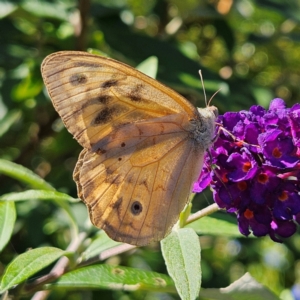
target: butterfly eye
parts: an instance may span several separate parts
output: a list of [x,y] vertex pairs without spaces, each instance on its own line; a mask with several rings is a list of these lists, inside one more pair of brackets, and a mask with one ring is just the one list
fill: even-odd
[[142,205],[139,201],[135,201],[132,205],[131,208],[131,212],[135,215],[139,215],[142,211]]
[[213,109],[213,112],[216,118],[217,118],[219,114],[218,113],[218,109],[214,107],[216,109]]

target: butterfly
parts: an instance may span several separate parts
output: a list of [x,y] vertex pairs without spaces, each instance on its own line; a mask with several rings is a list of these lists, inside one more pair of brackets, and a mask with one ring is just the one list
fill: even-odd
[[204,152],[211,146],[214,137],[217,108],[213,106],[197,109],[183,97],[168,87],[127,65],[112,59],[83,52],[71,51],[62,51],[47,56],[42,63],[41,70],[45,85],[55,108],[68,130],[83,148],[73,174],[73,178],[77,185],[78,195],[87,206],[91,221],[95,226],[104,230],[113,240],[139,246],[145,245],[153,241],[159,241],[169,234],[179,215],[188,201],[193,184],[197,180],[203,165]]

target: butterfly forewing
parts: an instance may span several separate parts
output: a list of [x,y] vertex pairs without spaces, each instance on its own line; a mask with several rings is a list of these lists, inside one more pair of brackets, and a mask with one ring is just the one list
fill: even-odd
[[183,97],[155,80],[120,62],[82,52],[66,52],[53,53],[45,59],[42,65],[42,75],[52,101],[67,128],[84,148],[80,155],[74,173],[79,195],[88,207],[92,223],[96,226],[104,229],[112,239],[137,245],[145,245],[152,241],[159,241],[168,234],[188,200],[192,185],[197,178],[202,167],[204,151],[211,144],[215,115],[207,108],[207,115],[202,115]]
[[[42,64],[42,75],[50,96],[56,109],[62,118],[66,126],[83,147],[87,148],[109,133],[113,127],[128,122],[147,119],[180,112],[184,112],[193,116],[195,109],[182,97],[153,79],[125,65],[110,59],[81,52],[58,52],[47,57]],[[176,95],[177,101],[172,98]]]

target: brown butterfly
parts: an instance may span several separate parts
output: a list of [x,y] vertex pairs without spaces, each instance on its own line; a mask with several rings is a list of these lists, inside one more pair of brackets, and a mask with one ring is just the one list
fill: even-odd
[[193,185],[202,170],[204,152],[212,145],[217,109],[213,106],[198,110],[179,94],[155,80],[127,65],[109,58],[94,55],[84,52],[64,51],[52,54],[46,57],[41,66],[42,76],[54,106],[68,130],[84,148],[79,157],[73,176],[78,188],[78,194],[88,208],[92,223],[106,232],[114,240],[140,246],[163,239],[169,233],[187,202]]

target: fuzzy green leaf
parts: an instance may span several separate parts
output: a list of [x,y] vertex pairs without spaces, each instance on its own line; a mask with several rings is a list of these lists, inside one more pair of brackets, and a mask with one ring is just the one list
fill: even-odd
[[36,199],[39,200],[55,200],[60,201],[75,202],[79,202],[80,200],[72,197],[66,194],[60,192],[45,190],[27,190],[27,191],[16,193],[10,193],[0,196],[0,202],[1,200],[8,201],[20,201]]
[[238,227],[237,225],[229,222],[225,220],[223,220],[208,216],[206,216],[202,218],[185,226],[185,228],[193,228],[198,234],[209,235],[223,236],[232,237],[243,237],[243,235],[239,232]]
[[175,283],[176,288],[182,300],[195,300],[199,293],[201,284],[200,247],[199,238],[193,229],[187,228],[180,228],[171,232],[171,234],[161,241],[162,251],[169,275],[171,276]]
[[0,293],[1,293],[15,285],[20,283],[24,281],[56,260],[66,253],[62,250],[57,248],[51,247],[44,247],[31,250],[18,256],[10,263],[6,269],[1,281],[0,289]]
[[15,206],[14,202],[12,202],[0,201],[0,250],[1,252],[6,245],[8,241],[9,241],[12,234],[16,218],[16,213]]
[[279,298],[268,289],[259,283],[248,273],[247,273],[227,287],[218,289],[202,289],[200,295],[201,297],[206,299],[225,300],[237,300],[235,299],[242,300],[279,300]]
[[48,286],[51,289],[55,288],[56,289],[60,288],[65,289],[82,289],[86,288],[99,289],[103,289],[126,290],[130,291],[137,290],[147,290],[156,291],[175,292],[174,282],[166,275],[153,272],[140,270],[126,267],[107,265],[102,265],[95,265],[81,268],[65,274],[57,280],[58,281]]
[[22,166],[7,160],[1,159],[0,160],[0,173],[2,173],[6,175],[16,179],[27,184],[32,187],[36,189],[50,190],[54,190],[54,188],[43,179],[36,174],[34,173],[30,170]]
[[151,77],[155,79],[157,74],[158,66],[158,61],[157,57],[153,56],[151,56],[139,64],[136,68],[138,70]]

